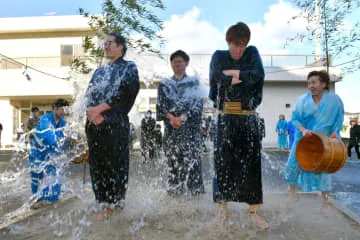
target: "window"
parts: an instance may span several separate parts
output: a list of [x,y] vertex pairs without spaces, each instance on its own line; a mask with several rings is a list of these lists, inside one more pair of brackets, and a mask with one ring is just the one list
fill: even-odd
[[61,66],[71,66],[73,58],[73,45],[61,45]]

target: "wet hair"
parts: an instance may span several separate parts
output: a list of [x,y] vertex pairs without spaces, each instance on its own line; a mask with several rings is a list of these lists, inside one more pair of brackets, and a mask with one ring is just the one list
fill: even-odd
[[115,41],[118,46],[121,44],[122,46],[123,44],[123,57],[126,53],[127,49],[126,39],[121,35],[117,33],[113,32],[112,32],[107,35],[115,37]]
[[59,99],[55,100],[55,101],[52,106],[55,107],[59,108],[62,107],[69,106],[69,102],[67,100],[63,99]]
[[330,76],[327,71],[321,70],[323,71],[312,71],[308,74],[307,79],[308,81],[311,77],[316,76],[318,76],[320,81],[321,82],[326,84],[325,89],[325,90],[329,90],[330,82]]
[[175,57],[179,57],[183,58],[183,59],[187,64],[190,60],[190,59],[189,55],[185,52],[181,50],[179,50],[175,51],[175,52],[171,54],[170,59],[171,62]]
[[237,45],[247,45],[250,40],[251,33],[249,28],[246,23],[240,22],[236,23],[236,24],[229,27],[226,33],[226,41],[229,43],[234,43]]
[[37,107],[32,107],[31,110],[31,112],[35,112],[35,111],[39,112],[39,108]]

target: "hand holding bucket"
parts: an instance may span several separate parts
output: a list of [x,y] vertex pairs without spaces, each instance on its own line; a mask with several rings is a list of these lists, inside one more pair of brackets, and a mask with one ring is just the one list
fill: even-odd
[[341,169],[344,165],[346,160],[346,149],[344,143],[340,139],[336,138],[331,138],[323,134],[317,134],[313,133],[313,134],[306,136],[302,137],[297,146],[296,153],[296,158],[298,163],[300,167],[306,171],[309,171],[317,173],[327,172],[328,173],[334,173]]

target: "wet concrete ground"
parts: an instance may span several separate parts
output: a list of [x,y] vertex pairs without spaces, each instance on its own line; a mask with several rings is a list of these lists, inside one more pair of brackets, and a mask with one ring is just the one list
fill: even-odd
[[[7,230],[0,233],[0,239],[172,239],[303,239],[360,239],[360,232],[359,225],[342,214],[335,208],[329,209],[327,218],[319,212],[320,200],[314,195],[302,195],[294,212],[285,212],[284,207],[284,202],[286,198],[287,185],[283,179],[283,170],[287,160],[287,152],[265,151],[263,158],[263,165],[264,205],[260,213],[270,222],[270,229],[266,231],[260,231],[254,227],[246,213],[247,206],[243,204],[229,204],[233,214],[229,224],[217,226],[209,224],[215,215],[215,210],[211,194],[212,163],[211,154],[203,154],[203,170],[207,193],[198,200],[183,196],[174,199],[165,194],[165,184],[164,165],[162,161],[144,164],[137,153],[132,159],[129,181],[129,188],[125,210],[117,213],[109,220],[103,223],[95,222],[91,220],[92,211],[89,203],[93,198],[88,173],[86,177],[86,184],[82,186],[82,165],[69,167],[68,176],[74,186],[67,189],[76,189],[81,192],[77,198],[61,202],[44,210],[22,222],[12,226]],[[360,179],[356,177],[360,164],[351,161],[346,163],[345,167],[333,176],[333,194],[340,203],[344,204],[356,214],[360,213],[357,200],[354,196],[360,193]],[[1,202],[0,217],[18,208],[27,200],[30,195],[27,184],[19,184],[23,187],[16,189],[16,193],[12,192],[4,186],[0,186],[1,194],[9,194],[5,201]],[[7,169],[16,168],[16,166],[9,166],[7,158],[12,154],[0,154],[0,173]],[[25,180],[29,178],[18,178]]]

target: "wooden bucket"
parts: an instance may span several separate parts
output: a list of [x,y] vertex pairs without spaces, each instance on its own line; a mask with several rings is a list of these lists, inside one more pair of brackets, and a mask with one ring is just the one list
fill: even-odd
[[314,134],[307,137],[302,137],[299,142],[297,146],[296,153],[296,158],[298,163],[300,167],[306,171],[309,171],[317,173],[327,172],[328,173],[334,173],[341,169],[344,165],[346,160],[346,149],[344,143],[340,140],[336,138],[330,138],[325,135],[321,134]]

